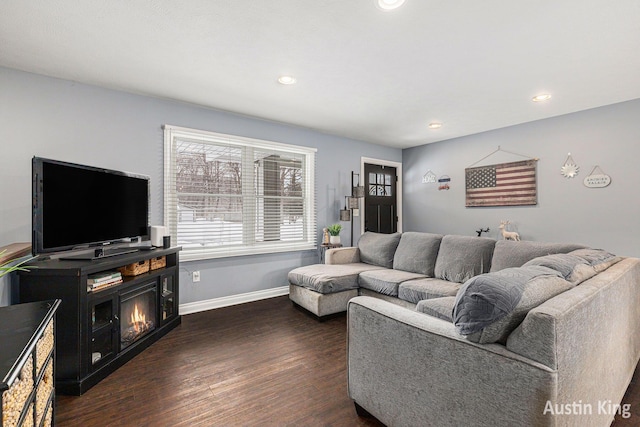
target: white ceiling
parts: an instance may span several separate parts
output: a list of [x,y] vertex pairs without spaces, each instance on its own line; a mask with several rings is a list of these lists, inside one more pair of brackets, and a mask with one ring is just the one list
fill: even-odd
[[[409,147],[629,100],[640,98],[640,0],[546,0],[528,1],[500,0],[409,0],[395,12],[384,12],[375,7],[375,0],[46,0],[1,0],[0,5],[0,65],[12,68],[121,90],[171,99],[311,128],[324,132],[395,147]],[[278,75],[293,74],[299,83],[288,87],[277,83]],[[548,91],[554,98],[546,103],[531,103],[532,95]],[[426,125],[433,121],[443,122],[443,128],[431,131]]]

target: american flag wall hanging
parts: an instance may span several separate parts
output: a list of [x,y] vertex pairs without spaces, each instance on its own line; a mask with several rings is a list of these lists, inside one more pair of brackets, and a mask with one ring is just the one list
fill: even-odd
[[537,205],[536,158],[530,160],[476,167],[465,168],[466,195],[466,207],[495,206]]

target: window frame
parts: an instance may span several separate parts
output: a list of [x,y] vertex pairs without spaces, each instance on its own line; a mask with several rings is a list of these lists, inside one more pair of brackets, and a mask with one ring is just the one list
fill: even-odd
[[[183,248],[181,255],[181,260],[186,261],[231,257],[238,256],[313,250],[317,249],[317,233],[315,175],[315,148],[294,145],[233,135],[168,125],[164,125],[164,204],[164,223],[168,230],[173,243],[178,244],[178,200],[176,188],[176,178],[177,156],[176,145],[177,141],[183,139],[195,141],[205,144],[219,145],[223,144],[236,147],[267,150],[274,150],[304,156],[303,178],[303,240],[296,242],[260,242],[255,239],[251,242],[235,246],[221,245],[217,247],[189,248]],[[251,178],[255,179],[254,171],[251,167]],[[242,193],[243,199],[252,195]]]

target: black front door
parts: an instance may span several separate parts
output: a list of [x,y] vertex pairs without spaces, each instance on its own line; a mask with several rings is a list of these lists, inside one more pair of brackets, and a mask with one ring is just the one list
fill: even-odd
[[396,189],[397,179],[396,168],[394,167],[370,164],[365,163],[364,167],[365,185],[365,231],[369,231],[388,234],[396,232],[398,223]]

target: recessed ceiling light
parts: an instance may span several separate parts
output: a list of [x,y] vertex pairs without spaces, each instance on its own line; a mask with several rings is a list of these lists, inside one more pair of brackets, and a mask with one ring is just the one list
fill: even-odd
[[292,76],[287,75],[283,75],[278,78],[278,82],[284,85],[291,85],[296,83],[296,78]]
[[377,4],[380,9],[386,11],[394,10],[395,9],[403,5],[405,1],[406,0],[377,0]]
[[552,95],[544,93],[546,94],[540,94],[533,97],[532,100],[534,102],[542,102],[551,99],[551,96]]
[[427,126],[431,129],[438,129],[442,127],[442,123],[438,122],[432,122]]

